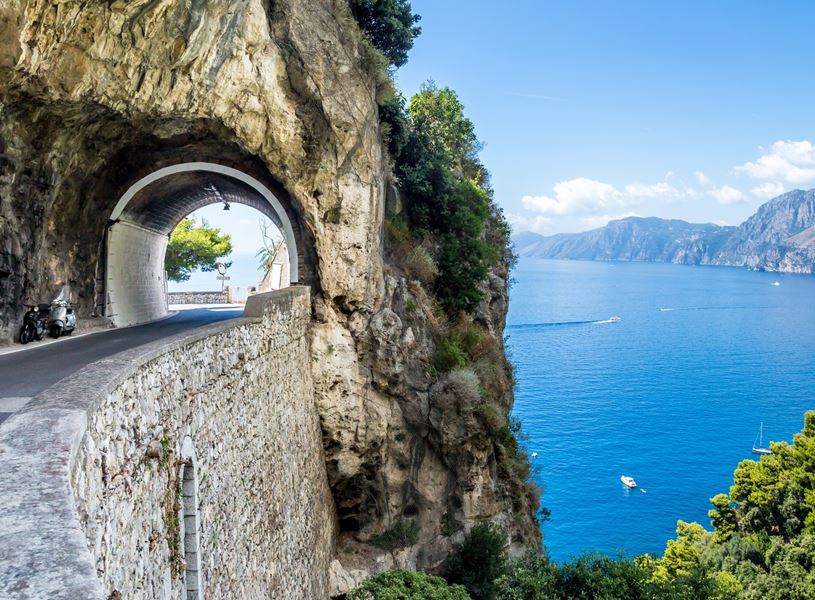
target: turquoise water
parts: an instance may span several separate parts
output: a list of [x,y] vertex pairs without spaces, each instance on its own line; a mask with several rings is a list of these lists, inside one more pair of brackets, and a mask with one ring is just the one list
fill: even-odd
[[[543,502],[552,512],[551,521],[543,524],[544,542],[552,558],[560,561],[587,550],[633,554],[662,551],[666,540],[673,536],[677,519],[696,520],[708,526],[709,497],[728,490],[737,462],[751,457],[751,448],[762,420],[766,440],[788,440],[802,428],[804,410],[815,409],[815,277],[751,272],[742,269],[635,263],[611,263],[522,259],[514,272],[507,331],[508,347],[518,380],[515,409],[529,438],[527,444],[544,491]],[[619,480],[621,474],[633,476],[646,493],[625,490]],[[612,316],[622,317],[619,323],[596,323]]]

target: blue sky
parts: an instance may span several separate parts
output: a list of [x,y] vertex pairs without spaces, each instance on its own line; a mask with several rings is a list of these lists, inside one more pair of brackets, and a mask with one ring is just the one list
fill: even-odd
[[815,186],[815,128],[812,25],[815,20],[815,2],[751,2],[513,1],[501,4],[477,0],[412,0],[413,9],[422,16],[423,34],[417,39],[408,64],[398,72],[398,84],[408,97],[428,79],[457,91],[486,146],[481,157],[491,171],[497,199],[517,229],[533,229],[543,233],[584,230],[604,224],[611,217],[634,214],[738,224],[768,198],[786,190]]
[[[815,2],[737,2],[553,1],[412,0],[413,9],[422,16],[423,33],[416,41],[408,64],[397,72],[398,85],[408,97],[429,79],[457,91],[485,146],[481,157],[491,173],[497,199],[518,231],[528,229],[547,234],[588,229],[603,225],[611,218],[632,214],[738,225],[770,197],[790,189],[815,187],[815,48],[812,44]],[[257,211],[235,204],[228,214],[215,205],[200,211],[211,223],[231,233],[236,244],[231,275],[233,285],[255,285],[258,275],[254,254],[260,243]],[[171,289],[213,289],[219,286],[212,273],[198,273],[186,284],[171,284]]]

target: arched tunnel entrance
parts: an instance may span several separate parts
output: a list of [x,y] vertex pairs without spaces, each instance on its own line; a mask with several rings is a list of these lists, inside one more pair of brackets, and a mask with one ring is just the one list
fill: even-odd
[[271,189],[254,177],[238,169],[211,162],[189,162],[165,166],[143,177],[130,186],[113,209],[106,231],[104,247],[104,266],[102,311],[118,327],[153,321],[168,314],[164,263],[169,234],[183,218],[198,208],[215,203],[241,203],[256,209],[272,221],[282,234],[289,256],[289,279],[292,284],[301,280],[302,244],[298,244],[295,226],[280,200]]

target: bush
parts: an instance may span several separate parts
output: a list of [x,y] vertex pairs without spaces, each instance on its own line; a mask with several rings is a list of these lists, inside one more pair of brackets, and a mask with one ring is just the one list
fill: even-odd
[[469,358],[461,344],[461,340],[456,335],[448,335],[441,339],[436,346],[434,358],[434,367],[440,372],[446,372],[456,368],[461,368],[466,367],[469,363]]
[[408,276],[426,285],[433,283],[439,273],[439,270],[432,256],[428,250],[422,246],[415,246],[405,257],[403,266]]
[[490,599],[495,596],[497,579],[504,574],[507,566],[507,556],[506,551],[507,535],[501,527],[492,523],[482,523],[474,526],[463,543],[455,547],[446,564],[445,577],[450,583],[462,584],[474,599]]
[[394,171],[404,192],[412,236],[418,240],[432,239],[438,271],[434,288],[437,299],[449,315],[474,312],[484,296],[482,287],[490,268],[503,258],[509,260],[513,256],[508,248],[509,230],[501,213],[493,203],[487,175],[477,156],[481,146],[475,135],[473,123],[464,116],[463,107],[456,94],[448,88],[440,89],[430,83],[412,98],[408,109],[404,105],[404,99],[395,95],[388,99],[380,109],[380,116],[387,125],[389,149],[394,161]]
[[440,407],[469,407],[473,409],[480,403],[482,396],[479,380],[473,371],[468,368],[458,368],[451,371],[433,385],[430,391],[432,403]]
[[483,402],[477,406],[477,413],[490,432],[496,432],[500,431],[507,421],[504,416],[498,408],[492,402]]
[[421,32],[421,28],[416,25],[422,17],[414,14],[408,0],[348,0],[353,15],[373,46],[385,55],[393,66],[399,67],[407,63],[408,51],[413,47],[413,41]]
[[462,586],[456,585],[449,585],[444,579],[419,572],[403,570],[391,570],[367,578],[361,587],[351,592],[348,596],[348,600],[469,600],[470,597]]
[[381,549],[389,551],[405,547],[413,546],[418,540],[418,528],[414,523],[405,521],[399,521],[390,528],[381,534],[375,536],[371,539],[370,544]]

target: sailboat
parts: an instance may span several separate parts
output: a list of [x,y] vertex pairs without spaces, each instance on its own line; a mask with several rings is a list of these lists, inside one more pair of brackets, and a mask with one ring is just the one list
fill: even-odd
[[[759,434],[753,444],[752,451],[754,454],[763,455],[767,455],[771,454],[771,450],[769,448],[763,447],[763,422],[761,422]],[[755,444],[757,440],[758,444]]]

